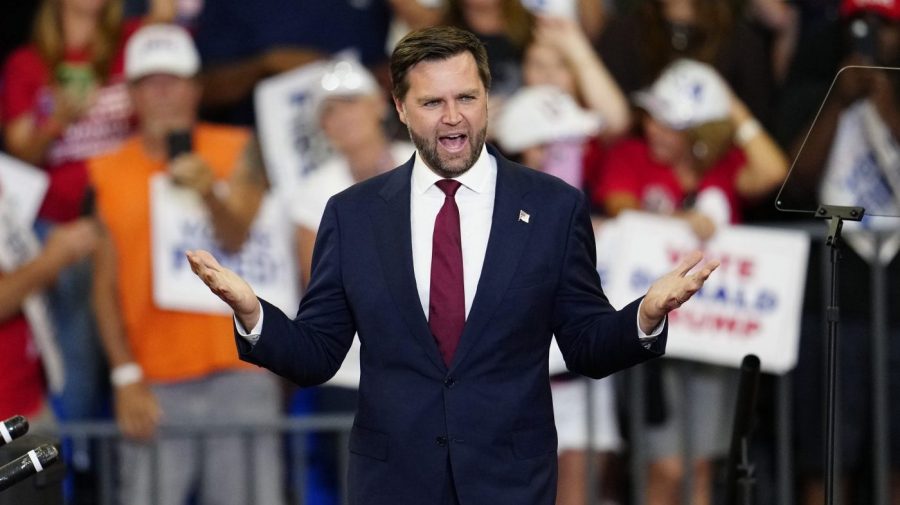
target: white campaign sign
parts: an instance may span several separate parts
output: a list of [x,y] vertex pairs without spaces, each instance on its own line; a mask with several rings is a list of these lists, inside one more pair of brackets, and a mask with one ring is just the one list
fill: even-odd
[[329,154],[327,144],[322,137],[315,117],[316,95],[320,80],[329,63],[324,61],[311,63],[290,71],[265,79],[256,86],[254,96],[258,134],[267,171],[272,187],[281,193],[288,192]]
[[[790,371],[797,361],[803,294],[808,261],[809,239],[805,233],[745,226],[721,228],[702,248],[707,259],[718,259],[722,263],[699,292],[682,308],[671,313],[666,355],[738,368],[743,357],[751,353],[759,356],[763,371],[780,374]],[[613,305],[619,308],[645,293],[652,282],[674,268],[686,254],[702,246],[684,221],[644,213],[628,212],[621,215],[615,222],[615,243],[606,242],[612,249],[604,289]]]
[[162,309],[219,314],[230,314],[231,310],[211,292],[192,272],[185,256],[185,250],[208,249],[224,266],[236,272],[249,282],[257,293],[292,317],[298,308],[299,294],[297,266],[294,251],[294,232],[280,199],[267,195],[263,201],[246,242],[239,252],[228,255],[218,246],[206,207],[195,192],[173,185],[167,173],[161,173],[152,177],[150,187],[153,252],[153,294],[155,303]]
[[42,203],[49,184],[49,179],[45,172],[8,155],[0,153],[0,192],[7,200],[7,204],[12,208],[16,209],[16,216],[24,223],[30,226],[34,220]]

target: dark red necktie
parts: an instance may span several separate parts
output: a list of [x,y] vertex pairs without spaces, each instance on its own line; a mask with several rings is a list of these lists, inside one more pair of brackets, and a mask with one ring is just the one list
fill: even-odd
[[435,184],[445,193],[445,199],[442,207],[436,217],[433,236],[429,310],[429,326],[437,342],[440,353],[448,367],[451,363],[465,323],[464,278],[462,256],[459,211],[454,197],[462,183],[454,180],[444,179]]

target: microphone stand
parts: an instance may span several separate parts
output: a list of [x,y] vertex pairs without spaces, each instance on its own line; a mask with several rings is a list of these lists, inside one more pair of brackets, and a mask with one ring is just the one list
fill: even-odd
[[825,246],[829,247],[831,276],[829,303],[826,309],[827,332],[826,383],[826,392],[825,483],[825,504],[835,505],[835,446],[838,351],[838,326],[840,313],[837,294],[838,290],[838,265],[840,258],[840,236],[844,220],[861,221],[865,212],[863,207],[820,205],[814,214],[817,218],[829,220]]
[[760,371],[760,361],[757,356],[750,354],[744,357],[741,364],[741,372],[734,418],[731,442],[726,472],[724,504],[729,505],[754,505],[753,499],[755,482],[754,472],[755,468],[750,459],[749,451],[750,437],[753,432]]
[[745,435],[741,439],[741,459],[736,469],[737,478],[735,483],[736,487],[735,491],[736,495],[735,502],[736,505],[752,505],[756,503],[754,499],[754,492],[756,480],[754,475],[755,467],[750,461],[748,447],[749,441],[749,437]]

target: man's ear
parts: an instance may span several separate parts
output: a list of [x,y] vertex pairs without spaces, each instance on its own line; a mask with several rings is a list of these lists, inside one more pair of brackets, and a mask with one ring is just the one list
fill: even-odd
[[407,124],[406,114],[405,107],[402,102],[395,96],[391,96],[394,103],[398,116],[400,120],[403,124]]

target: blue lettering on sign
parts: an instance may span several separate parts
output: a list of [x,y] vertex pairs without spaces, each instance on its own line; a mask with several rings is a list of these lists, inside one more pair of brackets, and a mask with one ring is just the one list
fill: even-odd
[[[736,284],[711,286],[707,284],[693,295],[694,299],[729,307],[766,313],[776,310],[780,301],[777,294],[773,290],[766,288],[754,288],[735,283]],[[659,275],[643,269],[635,269],[629,279],[631,289],[636,292],[645,292]]]
[[873,152],[869,151],[866,155],[858,159],[849,174],[841,182],[853,196],[855,200],[851,203],[865,206],[868,214],[884,213],[894,208],[894,197],[891,188],[878,164]]
[[712,287],[706,286],[696,293],[693,298],[700,299],[710,302],[714,302],[721,305],[741,309],[750,309],[761,312],[770,312],[776,309],[778,305],[778,297],[773,291],[766,289],[761,289],[755,292],[743,286],[722,286]]
[[183,222],[181,229],[181,239],[170,253],[174,262],[173,267],[176,271],[190,268],[184,253],[188,250],[205,249],[215,256],[223,266],[232,270],[250,283],[258,286],[274,283],[285,268],[271,252],[273,239],[269,231],[252,230],[240,251],[230,254],[222,249],[215,238],[214,230],[209,224],[202,222]]
[[762,290],[756,298],[755,309],[762,312],[771,312],[777,308],[778,301],[777,296],[774,292],[766,290]]

